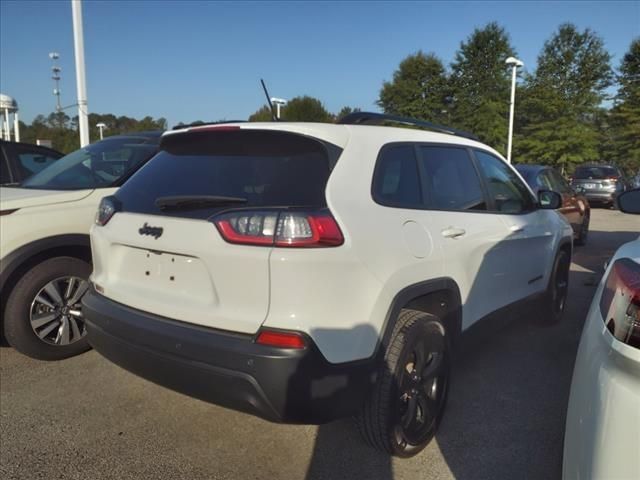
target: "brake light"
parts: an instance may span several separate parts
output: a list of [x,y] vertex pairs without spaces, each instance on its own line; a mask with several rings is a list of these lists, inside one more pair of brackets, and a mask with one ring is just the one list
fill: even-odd
[[607,328],[616,339],[633,347],[640,349],[640,265],[629,258],[623,258],[615,261],[612,266],[603,291],[600,302],[600,310]]
[[214,217],[213,221],[223,238],[229,243],[264,246],[293,247],[328,247],[341,245],[344,239],[335,219],[327,210],[313,212],[291,211],[259,211],[237,210]]
[[197,126],[188,128],[188,132],[216,131],[229,131],[240,130],[240,126],[224,125],[204,125],[202,126]]
[[289,332],[270,330],[262,330],[259,334],[256,340],[256,343],[263,345],[271,346],[281,348],[285,348],[302,349],[306,347],[306,342],[302,334],[295,332]]

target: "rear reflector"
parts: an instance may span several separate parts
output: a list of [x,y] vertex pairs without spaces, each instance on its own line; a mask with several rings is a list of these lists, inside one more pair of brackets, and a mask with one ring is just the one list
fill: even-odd
[[284,348],[302,349],[306,347],[306,343],[302,334],[294,332],[287,332],[268,330],[262,330],[259,334],[256,340],[256,343],[269,346]]
[[342,245],[344,238],[335,220],[328,210],[311,212],[293,211],[283,211],[237,210],[214,217],[213,221],[220,233],[227,242],[239,244],[267,246],[290,247],[328,247]]
[[622,258],[615,261],[610,270],[600,301],[600,310],[607,328],[616,339],[640,350],[640,265],[629,258]]

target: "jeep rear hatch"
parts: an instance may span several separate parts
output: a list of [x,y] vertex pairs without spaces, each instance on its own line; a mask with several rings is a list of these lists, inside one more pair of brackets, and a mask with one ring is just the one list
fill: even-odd
[[256,332],[269,312],[269,257],[274,245],[282,246],[276,239],[277,224],[284,222],[281,234],[289,233],[294,242],[308,230],[314,234],[299,241],[306,248],[312,240],[324,240],[327,246],[339,244],[326,210],[325,186],[340,149],[314,138],[288,132],[232,128],[226,128],[174,134],[164,138],[161,152],[125,183],[112,200],[116,214],[101,220],[105,225],[94,229],[93,242],[95,265],[93,279],[106,296],[137,309],[204,326],[247,333]]

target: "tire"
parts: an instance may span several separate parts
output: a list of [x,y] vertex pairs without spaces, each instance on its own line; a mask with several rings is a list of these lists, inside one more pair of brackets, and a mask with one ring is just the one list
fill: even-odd
[[556,256],[546,293],[543,300],[544,304],[543,311],[543,323],[550,324],[556,324],[560,322],[564,314],[568,292],[570,261],[570,257],[566,250],[561,249]]
[[5,311],[4,328],[5,337],[8,343],[20,352],[30,357],[41,360],[59,360],[79,354],[89,349],[80,308],[80,301],[88,284],[88,278],[91,272],[91,264],[73,257],[54,257],[40,263],[28,270],[16,284],[8,298]]
[[374,388],[361,411],[356,418],[356,423],[365,440],[376,449],[400,457],[411,457],[422,451],[434,436],[443,415],[449,386],[451,353],[449,338],[443,323],[436,316],[413,310],[402,310],[399,316]]
[[576,245],[585,246],[588,236],[590,219],[590,215],[585,215],[581,224],[579,236],[575,239],[574,244]]

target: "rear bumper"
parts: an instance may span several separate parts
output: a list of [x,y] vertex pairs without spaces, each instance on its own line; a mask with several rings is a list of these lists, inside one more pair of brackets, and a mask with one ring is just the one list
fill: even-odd
[[614,203],[616,196],[616,191],[612,192],[597,192],[599,193],[591,192],[582,192],[589,202],[600,203]]
[[175,321],[130,308],[102,296],[91,290],[84,296],[83,303],[89,341],[96,350],[108,359],[129,371],[160,385],[218,405],[252,414],[275,422],[319,424],[353,414],[361,407],[375,379],[375,360],[371,360],[334,364],[328,362],[309,338],[309,347],[300,350],[274,348],[256,344],[253,336],[230,333]]

